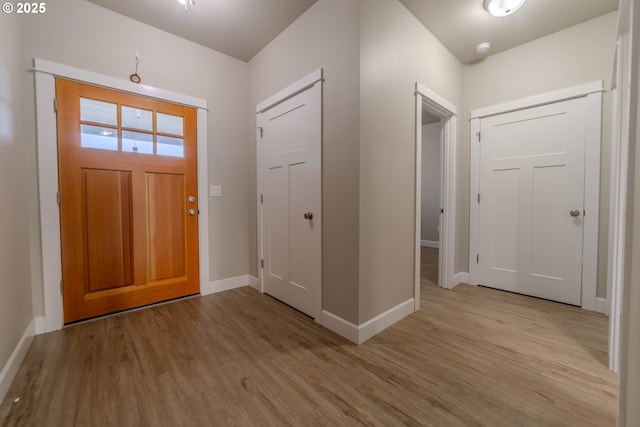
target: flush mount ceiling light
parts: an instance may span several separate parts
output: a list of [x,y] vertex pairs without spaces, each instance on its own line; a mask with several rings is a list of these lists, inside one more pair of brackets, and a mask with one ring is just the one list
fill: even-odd
[[188,6],[191,5],[191,6],[195,6],[195,0],[178,0],[179,3],[183,5],[184,5],[185,13],[188,11]]
[[492,15],[497,17],[501,17],[509,15],[515,12],[524,4],[526,0],[484,0],[483,5],[484,9],[488,11]]

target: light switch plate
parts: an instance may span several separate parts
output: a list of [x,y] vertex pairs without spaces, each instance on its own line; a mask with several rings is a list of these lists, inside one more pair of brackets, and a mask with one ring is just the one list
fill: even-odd
[[210,197],[221,197],[222,195],[222,187],[218,185],[210,185],[209,192]]

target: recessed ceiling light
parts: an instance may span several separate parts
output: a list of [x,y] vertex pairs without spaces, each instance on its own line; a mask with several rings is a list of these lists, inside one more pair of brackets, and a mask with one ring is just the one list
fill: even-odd
[[482,42],[477,45],[475,50],[478,55],[483,55],[487,53],[490,50],[491,46],[491,42]]
[[497,17],[501,17],[509,15],[516,11],[524,4],[526,0],[483,0],[483,7],[492,15]]

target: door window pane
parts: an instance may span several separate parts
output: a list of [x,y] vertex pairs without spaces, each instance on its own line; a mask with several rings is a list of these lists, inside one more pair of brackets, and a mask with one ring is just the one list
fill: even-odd
[[157,113],[157,132],[171,134],[180,136],[184,136],[184,122],[183,117],[165,114],[161,113]]
[[181,138],[175,138],[157,135],[157,154],[160,155],[175,157],[184,157],[184,140]]
[[131,152],[147,154],[153,154],[153,136],[152,134],[129,131],[122,131],[122,151],[127,152]]
[[116,104],[83,98],[80,98],[80,117],[82,121],[94,122],[109,125],[117,126],[117,106]]
[[117,151],[118,147],[117,130],[110,128],[80,124],[81,132],[81,147],[88,148],[93,148]]
[[128,128],[152,131],[153,130],[152,111],[129,107],[126,106],[122,106],[122,126]]

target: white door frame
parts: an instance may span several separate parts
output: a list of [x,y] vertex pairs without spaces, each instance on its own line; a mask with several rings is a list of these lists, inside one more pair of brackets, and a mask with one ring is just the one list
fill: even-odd
[[57,128],[56,115],[53,105],[55,97],[55,78],[59,77],[99,86],[196,108],[197,112],[197,152],[199,207],[198,227],[199,231],[199,271],[200,293],[206,290],[209,283],[209,247],[207,181],[207,101],[189,96],[138,84],[104,75],[41,59],[35,57],[34,64],[36,96],[38,175],[42,264],[44,299],[44,324],[37,325],[37,334],[58,330],[63,327],[63,304],[61,290],[62,273],[61,268],[60,214],[57,201],[58,183]]
[[421,120],[422,110],[425,109],[441,119],[442,125],[442,167],[441,194],[442,206],[440,240],[439,263],[439,281],[438,286],[449,289],[455,287],[454,267],[456,196],[457,110],[454,105],[430,89],[416,81],[415,94],[416,121],[415,172],[415,217],[414,296],[415,312],[420,309],[420,291],[421,211],[422,143],[422,124]]
[[[264,294],[264,272],[262,264],[264,257],[263,217],[261,197],[264,185],[261,174],[264,160],[261,150],[260,139],[261,129],[259,123],[256,132],[257,156],[257,197],[256,201],[257,205],[257,235],[259,256],[257,261],[258,281],[258,290]],[[257,104],[256,109],[256,115],[257,115],[282,102],[312,87],[316,84],[323,82],[323,69],[321,68],[316,70],[263,101]],[[316,304],[314,318],[316,322],[321,323],[322,315],[322,277],[319,278],[320,286],[317,287],[315,298]],[[321,162],[321,152],[317,154]],[[319,169],[321,174],[322,169],[321,166]],[[322,229],[320,223],[320,234]]]
[[603,80],[563,89],[471,111],[470,144],[471,148],[470,191],[470,237],[469,260],[469,282],[477,286],[479,274],[477,260],[479,244],[479,210],[478,201],[480,174],[480,152],[478,138],[480,127],[480,120],[485,117],[582,97],[587,97],[587,118],[585,162],[585,189],[584,208],[586,212],[584,219],[581,308],[596,311],[598,248],[599,205],[601,126]]
[[629,152],[631,99],[632,59],[633,55],[631,33],[631,1],[621,1],[618,16],[617,41],[612,84],[613,104],[612,118],[611,169],[609,224],[609,243],[607,289],[609,304],[609,369],[617,373],[620,369],[620,341],[623,300],[623,288],[625,269],[625,246],[627,235],[627,208],[627,201],[631,196],[627,188],[629,180]]

